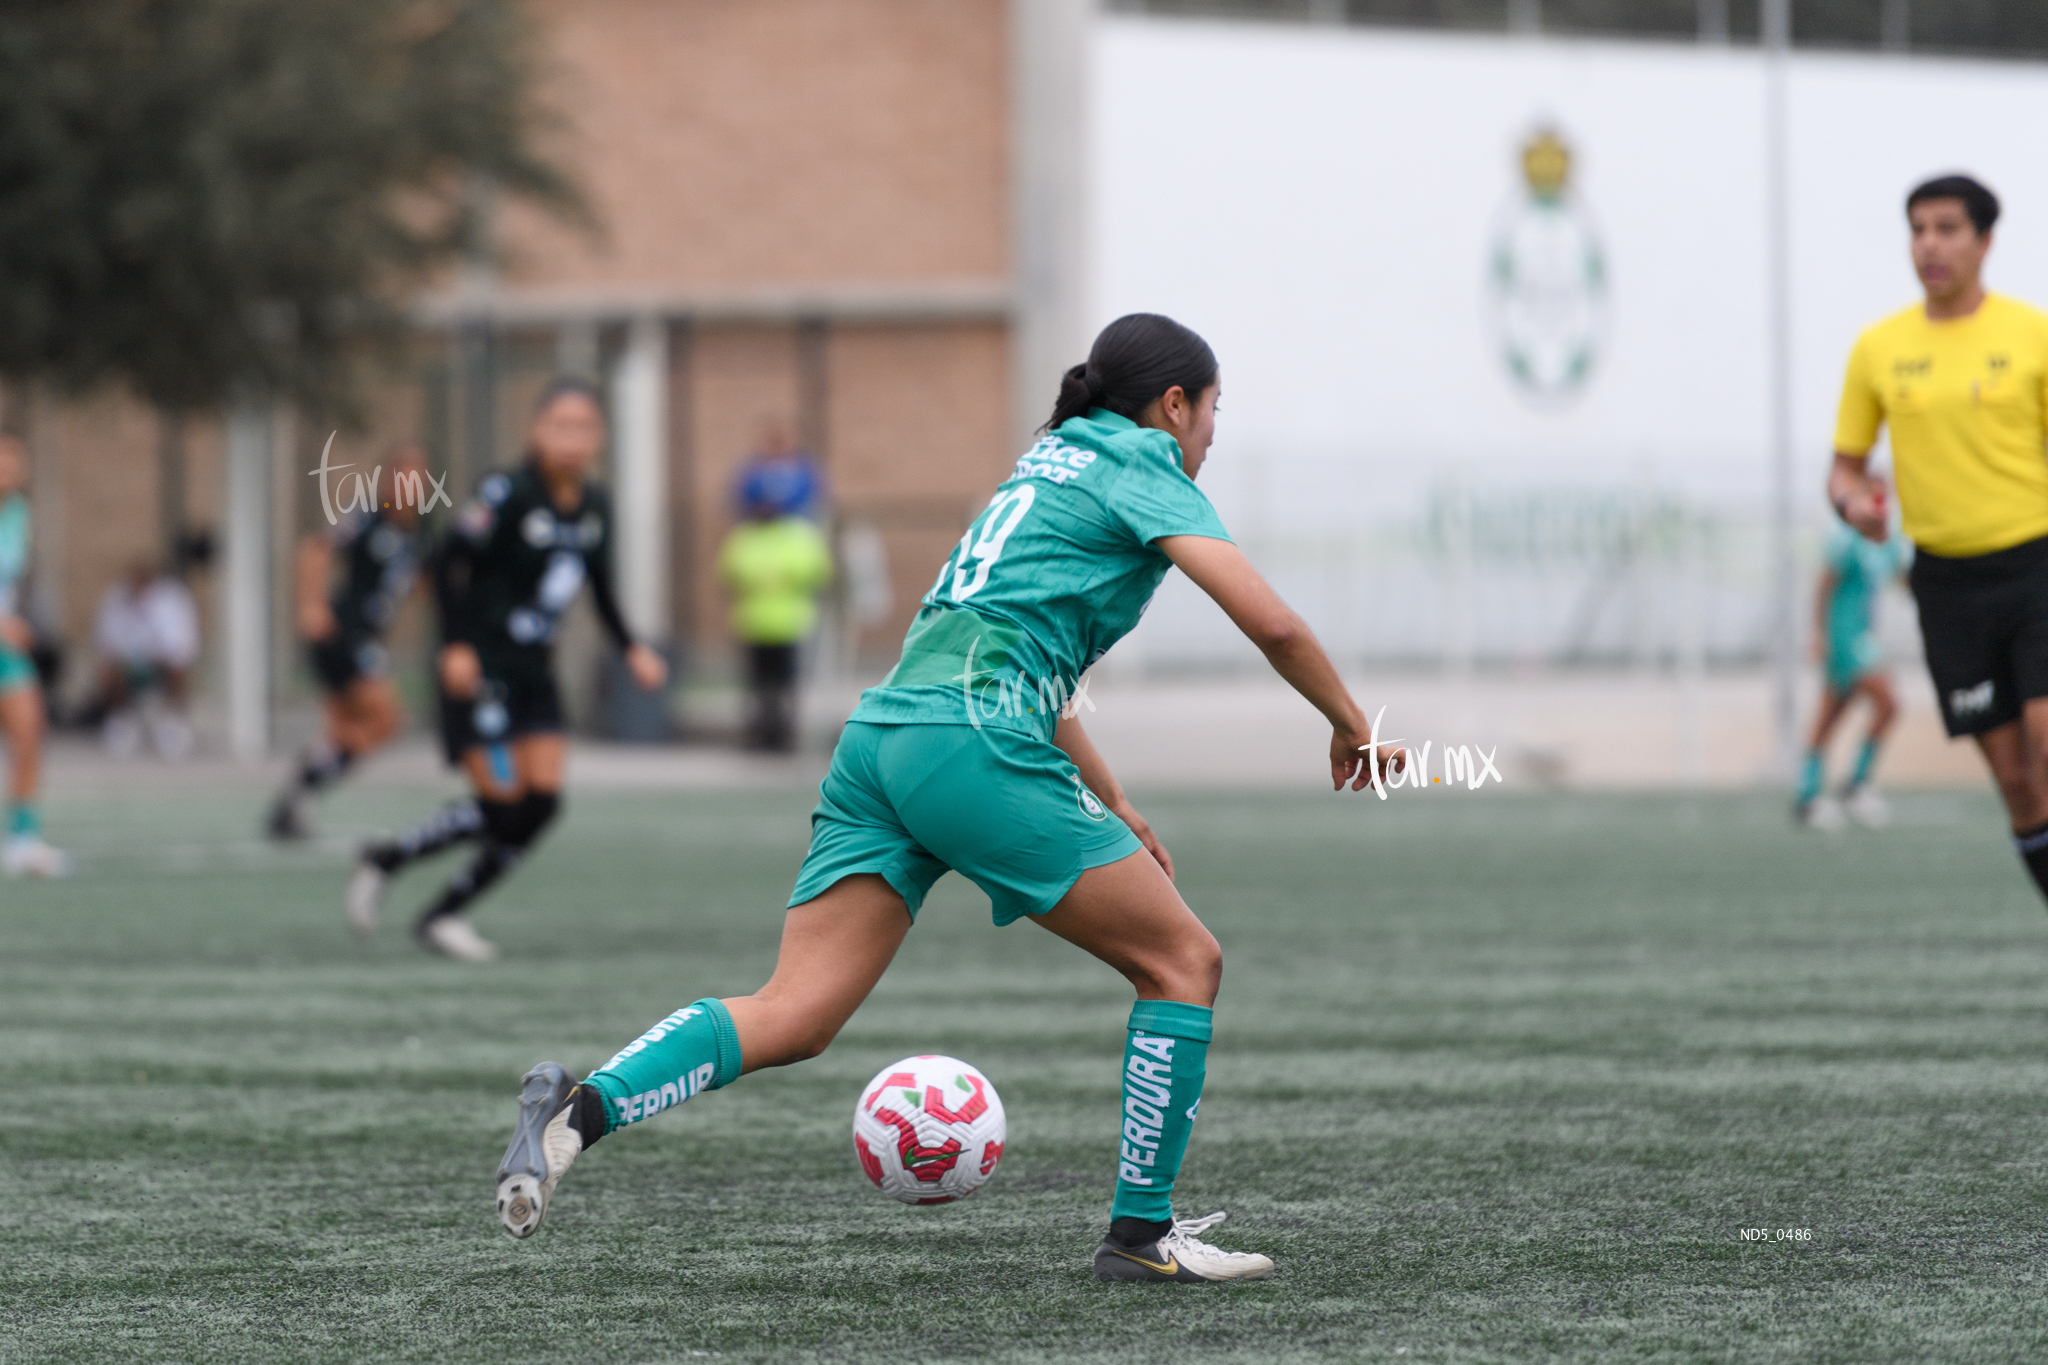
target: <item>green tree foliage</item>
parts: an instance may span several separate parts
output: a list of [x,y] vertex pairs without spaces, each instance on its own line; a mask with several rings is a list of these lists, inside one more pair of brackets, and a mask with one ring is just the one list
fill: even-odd
[[0,8],[0,373],[75,389],[120,382],[169,411],[217,407],[239,383],[260,383],[320,410],[346,411],[377,340],[394,341],[404,296],[477,245],[486,187],[580,215],[573,187],[535,150],[550,121],[536,98],[534,61],[522,10],[502,0],[10,0]]

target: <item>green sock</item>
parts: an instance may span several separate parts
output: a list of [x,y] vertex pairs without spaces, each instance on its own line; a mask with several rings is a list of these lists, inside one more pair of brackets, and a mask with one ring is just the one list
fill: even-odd
[[1852,773],[1848,790],[1853,791],[1860,789],[1868,780],[1874,767],[1880,747],[1878,739],[1873,736],[1865,739],[1859,751]]
[[705,998],[676,1011],[629,1044],[584,1082],[604,1096],[608,1132],[649,1118],[704,1091],[722,1087],[738,1077],[743,1063],[736,1029],[728,1010],[718,999]]
[[41,829],[38,809],[33,801],[18,801],[13,803],[10,810],[9,827],[9,837],[37,837]]
[[1806,805],[1818,797],[1824,784],[1823,754],[1818,748],[1808,752],[1795,800],[1798,805]]
[[1138,1001],[1132,1009],[1123,1067],[1122,1137],[1118,1177],[1111,1217],[1161,1222],[1171,1219],[1171,1193],[1188,1143],[1202,1091],[1212,1016],[1210,1008],[1169,1001]]

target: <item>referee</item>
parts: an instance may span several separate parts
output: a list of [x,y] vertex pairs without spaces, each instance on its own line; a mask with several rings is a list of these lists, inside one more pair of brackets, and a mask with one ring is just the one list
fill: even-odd
[[1888,427],[1903,528],[1918,550],[1910,573],[1928,664],[1948,734],[1976,739],[2008,808],[2017,852],[2048,897],[2048,442],[2048,314],[1984,289],[1980,278],[2000,209],[1994,193],[1969,176],[1945,175],[1917,186],[1907,198],[1912,260],[1926,299],[1867,328],[1851,351],[1827,490],[1843,520],[1874,541],[1885,536],[1887,512],[1882,485],[1867,473],[1867,458],[1881,427]]

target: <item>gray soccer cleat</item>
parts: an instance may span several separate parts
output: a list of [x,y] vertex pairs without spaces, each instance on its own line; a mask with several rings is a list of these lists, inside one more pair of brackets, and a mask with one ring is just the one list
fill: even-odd
[[1197,1219],[1175,1220],[1169,1231],[1154,1242],[1141,1247],[1124,1247],[1106,1238],[1096,1252],[1093,1265],[1093,1277],[1099,1281],[1186,1282],[1215,1282],[1267,1279],[1274,1273],[1274,1263],[1267,1257],[1254,1253],[1234,1253],[1223,1251],[1199,1240],[1196,1235],[1223,1221],[1228,1215],[1221,1212]]
[[514,1238],[525,1239],[539,1228],[558,1182],[583,1148],[581,1135],[569,1125],[571,1097],[578,1084],[560,1063],[542,1062],[522,1076],[519,1115],[512,1140],[497,1171],[496,1205],[503,1228]]

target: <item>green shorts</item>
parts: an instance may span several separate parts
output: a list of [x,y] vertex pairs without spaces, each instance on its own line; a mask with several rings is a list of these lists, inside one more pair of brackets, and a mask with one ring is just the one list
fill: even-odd
[[0,695],[35,685],[38,681],[38,674],[30,657],[4,644],[0,644]]
[[914,918],[931,886],[950,869],[961,873],[988,894],[997,926],[1052,909],[1086,869],[1118,861],[1143,847],[1128,827],[1085,788],[1073,763],[1052,743],[1019,732],[966,725],[847,723],[812,817],[813,837],[788,905],[807,903],[850,874],[879,873],[904,899]]
[[1865,677],[1881,669],[1883,658],[1880,642],[1874,633],[1863,633],[1845,640],[1830,639],[1826,651],[1825,680],[1828,693],[1838,696],[1846,695]]

